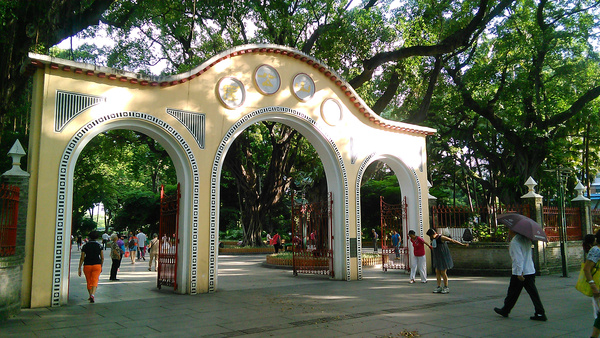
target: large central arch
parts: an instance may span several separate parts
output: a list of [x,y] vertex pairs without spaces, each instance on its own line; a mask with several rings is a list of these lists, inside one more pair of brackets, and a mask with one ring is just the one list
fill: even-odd
[[178,259],[178,292],[189,294],[212,292],[217,289],[219,182],[224,159],[233,139],[251,124],[267,120],[289,125],[304,135],[316,149],[325,167],[328,188],[333,195],[334,274],[337,280],[361,280],[360,180],[367,165],[377,159],[384,159],[395,171],[403,191],[409,196],[411,221],[422,231],[428,225],[426,153],[425,137],[434,133],[433,129],[385,120],[373,113],[346,81],[318,60],[290,48],[272,45],[250,45],[237,47],[219,54],[187,73],[165,77],[153,77],[38,55],[31,55],[30,66],[35,70],[29,151],[30,181],[25,263],[23,269],[23,304],[26,308],[66,304],[68,266],[65,240],[70,234],[70,212],[72,201],[72,177],[77,157],[87,142],[100,132],[112,129],[129,129],[147,134],[162,144],[173,160],[182,191]]
[[[211,224],[211,228],[218,228],[220,174],[226,154],[234,139],[252,124],[266,120],[278,122],[285,124],[301,132],[317,151],[323,163],[329,191],[333,193],[334,200],[342,200],[334,204],[342,207],[333,207],[333,223],[339,226],[334,226],[334,248],[341,247],[350,248],[348,200],[348,180],[342,156],[334,141],[319,128],[316,120],[296,110],[284,107],[266,107],[254,111],[243,117],[234,125],[230,128],[221,142],[213,164],[211,187],[215,192],[211,200]],[[346,261],[342,261],[340,254],[334,256],[334,272],[339,276],[343,272],[346,277],[344,279],[350,280],[350,256],[348,251]],[[217,262],[216,251],[210,250],[214,257],[211,261]],[[216,286],[216,280],[212,285]]]

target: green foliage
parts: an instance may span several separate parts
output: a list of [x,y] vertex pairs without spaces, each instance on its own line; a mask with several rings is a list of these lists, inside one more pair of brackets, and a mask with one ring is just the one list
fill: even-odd
[[166,195],[172,195],[177,191],[174,168],[170,159],[164,149],[152,139],[145,135],[125,130],[113,130],[98,135],[88,143],[79,156],[74,175],[73,215],[74,219],[81,218],[94,204],[103,203],[107,217],[107,227],[120,231],[127,229],[134,229],[150,224],[150,228],[147,232],[158,232],[157,224],[159,215],[160,184],[165,184]]
[[224,231],[220,231],[219,234],[219,239],[222,240],[242,240],[244,235],[244,233],[243,229],[239,228],[237,229],[231,229]]
[[[142,228],[149,233],[158,232],[158,224],[160,213],[160,196],[156,193],[145,191],[128,191],[123,194],[122,206],[115,214],[112,225],[114,230],[121,232],[126,230],[130,231]],[[147,224],[149,227],[144,228]]]
[[77,219],[73,218],[73,224],[72,233],[75,237],[78,234],[83,236],[84,237],[85,237],[92,231],[96,230],[97,224],[95,221],[89,218],[83,218]]
[[363,229],[362,233],[364,239],[371,239],[371,234],[370,228],[381,229],[380,197],[383,197],[385,202],[389,204],[400,204],[401,193],[397,177],[392,170],[385,165],[381,166],[378,162],[372,164],[367,168],[367,172],[373,167],[381,167],[370,177],[363,177],[363,183],[361,187],[361,224]]

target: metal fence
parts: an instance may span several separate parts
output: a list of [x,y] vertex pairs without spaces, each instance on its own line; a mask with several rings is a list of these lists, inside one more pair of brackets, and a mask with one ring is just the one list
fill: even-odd
[[594,235],[599,229],[600,231],[600,209],[591,209],[591,216],[592,228]]
[[465,206],[431,206],[431,227],[445,235],[462,242],[470,242],[469,236],[465,236],[465,232],[470,233],[475,241],[504,241],[506,234],[505,228],[497,223],[496,216],[503,213],[514,212],[527,216],[530,215],[529,205],[498,205],[472,208]]
[[0,187],[0,257],[10,256],[15,254],[16,248],[18,214],[19,196],[20,191],[19,187],[1,184]]
[[[507,206],[502,205],[498,206],[471,208],[464,206],[451,207],[447,206],[431,206],[431,226],[443,234],[451,237],[456,240],[463,241],[463,235],[468,228],[476,241],[503,241],[505,237],[505,228],[497,223],[496,216],[503,213],[514,212],[531,217],[529,205],[519,205]],[[543,206],[543,226],[549,241],[552,242],[559,241],[560,211],[558,207]],[[582,228],[580,212],[579,208],[565,208],[566,232],[568,242],[582,240]],[[592,222],[594,226],[594,231],[600,230],[600,209],[592,209]]]
[[[559,231],[560,227],[560,211],[558,207],[543,206],[543,211],[544,229],[549,241],[552,242],[560,241],[560,235]],[[569,241],[583,240],[582,233],[581,220],[579,208],[565,208],[566,231],[567,239]]]

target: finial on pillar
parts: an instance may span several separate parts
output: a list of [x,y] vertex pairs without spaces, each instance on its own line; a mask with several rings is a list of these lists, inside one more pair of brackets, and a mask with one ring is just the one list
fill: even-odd
[[19,140],[17,139],[7,154],[12,158],[12,168],[4,173],[3,172],[3,176],[29,176],[29,173],[21,169],[20,165],[21,157],[25,156],[26,154]]
[[429,195],[429,190],[432,186],[432,185],[427,179],[428,195],[428,199],[431,200],[436,200],[438,199],[434,196],[430,194]]
[[578,179],[578,182],[574,189],[577,191],[577,196],[571,201],[589,201],[591,200],[583,196],[583,193],[586,189]]
[[535,186],[537,186],[537,182],[530,176],[527,180],[524,185],[528,187],[528,193],[524,194],[526,195],[521,196],[521,198],[533,198],[542,197],[542,196],[536,193],[535,190]]

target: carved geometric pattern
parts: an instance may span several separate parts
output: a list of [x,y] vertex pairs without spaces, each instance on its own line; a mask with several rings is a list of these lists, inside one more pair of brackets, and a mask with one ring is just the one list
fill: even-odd
[[205,145],[205,115],[203,114],[172,109],[167,109],[166,113],[174,117],[180,122],[188,129],[195,139],[200,149],[204,149]]
[[106,98],[92,95],[68,92],[57,90],[55,108],[55,132],[59,132],[75,117],[87,109],[95,105],[106,102]]
[[350,280],[351,273],[350,266],[350,248],[349,225],[349,210],[348,179],[344,163],[340,152],[332,138],[328,136],[322,130],[318,129],[317,122],[310,117],[291,108],[276,106],[262,108],[251,112],[240,119],[231,127],[225,135],[218,148],[213,164],[211,178],[210,230],[211,228],[210,242],[209,273],[209,292],[215,292],[215,275],[218,256],[217,257],[216,232],[217,226],[216,222],[217,208],[218,203],[217,198],[217,183],[219,174],[218,169],[225,158],[223,157],[226,146],[241,127],[248,121],[258,116],[266,113],[277,112],[289,114],[293,115],[309,123],[324,136],[335,153],[337,157],[343,177],[345,194],[344,198],[345,214],[345,229],[346,263],[346,280]]
[[423,223],[423,219],[422,198],[422,187],[416,172],[415,172],[414,168],[411,168],[417,187],[418,202],[419,218],[419,223],[421,236],[422,238],[424,234]]
[[357,226],[357,243],[358,251],[357,255],[358,263],[358,280],[362,279],[362,230],[361,216],[361,204],[360,193],[362,178],[365,170],[374,154],[374,152],[365,158],[359,168],[357,177],[356,182],[356,204]]
[[191,248],[192,252],[190,286],[190,294],[197,294],[198,232],[199,175],[197,162],[192,150],[183,137],[169,124],[151,115],[137,112],[118,112],[101,117],[88,123],[77,132],[70,140],[62,156],[59,167],[56,226],[55,231],[55,241],[52,295],[52,306],[60,306],[62,280],[65,272],[68,273],[68,264],[63,267],[64,255],[69,253],[68,246],[71,234],[65,234],[65,222],[68,176],[68,168],[72,155],[77,149],[83,137],[94,128],[105,122],[116,119],[135,119],[148,121],[160,127],[178,141],[188,157],[192,169],[193,183],[192,199],[193,203]]

